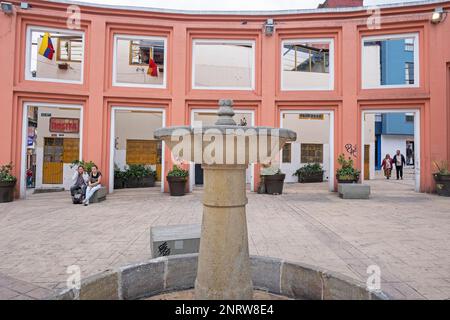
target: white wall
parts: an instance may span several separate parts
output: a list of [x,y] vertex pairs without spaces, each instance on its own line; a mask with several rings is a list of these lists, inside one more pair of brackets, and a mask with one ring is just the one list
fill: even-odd
[[369,87],[378,86],[381,84],[381,78],[380,55],[380,46],[376,45],[371,46],[363,46],[362,65],[362,82],[364,85]]
[[195,44],[193,54],[194,64],[194,72],[195,76],[194,81],[194,86],[211,87],[251,87],[254,69],[252,68],[254,56],[254,50],[248,47],[232,45],[215,45]]
[[403,155],[404,155],[406,160],[406,141],[409,140],[414,140],[414,136],[410,135],[381,135],[381,159],[383,159],[388,152],[392,158],[395,154],[396,150],[400,150]]

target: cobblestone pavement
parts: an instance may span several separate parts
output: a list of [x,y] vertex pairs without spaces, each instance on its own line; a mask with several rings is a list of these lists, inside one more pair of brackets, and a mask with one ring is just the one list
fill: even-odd
[[[247,208],[250,254],[276,257],[311,264],[365,281],[367,266],[375,264],[381,268],[382,289],[397,299],[448,299],[450,295],[450,198],[413,192],[412,182],[378,179],[371,181],[372,195],[370,200],[341,200],[337,195],[326,190],[326,184],[287,184],[283,195],[276,196],[248,193],[249,203]],[[80,265],[84,277],[112,268],[150,258],[149,226],[201,223],[201,188],[181,198],[158,193],[159,188],[118,190],[104,202],[88,206],[72,205],[68,192],[31,195],[26,199],[0,205],[0,299],[39,299],[66,285],[68,265]]]

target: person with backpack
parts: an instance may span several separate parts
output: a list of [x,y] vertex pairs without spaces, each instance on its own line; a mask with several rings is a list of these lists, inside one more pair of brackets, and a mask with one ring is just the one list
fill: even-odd
[[[81,198],[84,198],[86,193],[87,185],[89,177],[87,173],[85,171],[83,166],[79,165],[76,172],[74,174],[72,178],[73,184],[70,189],[71,195],[73,199],[77,194],[81,194]],[[74,201],[75,204],[78,201]]]

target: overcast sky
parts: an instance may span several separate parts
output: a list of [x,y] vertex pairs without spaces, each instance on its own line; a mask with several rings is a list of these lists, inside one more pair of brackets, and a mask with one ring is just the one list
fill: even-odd
[[[277,10],[300,9],[306,9],[317,8],[318,4],[324,2],[324,0],[76,0],[79,2],[84,2],[104,4],[115,5],[124,5],[155,8],[175,9],[190,10],[231,10],[235,11],[246,10]],[[364,0],[364,5],[368,6],[382,4],[400,3],[417,1],[419,0]]]

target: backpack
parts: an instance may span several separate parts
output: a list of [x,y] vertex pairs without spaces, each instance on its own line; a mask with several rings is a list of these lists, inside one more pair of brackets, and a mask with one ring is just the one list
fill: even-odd
[[83,200],[83,197],[82,190],[80,189],[78,190],[77,191],[72,198],[73,205],[74,204],[81,204]]

